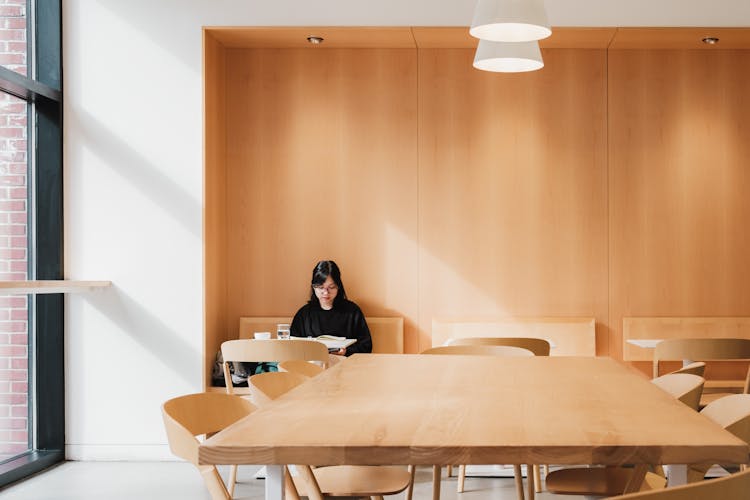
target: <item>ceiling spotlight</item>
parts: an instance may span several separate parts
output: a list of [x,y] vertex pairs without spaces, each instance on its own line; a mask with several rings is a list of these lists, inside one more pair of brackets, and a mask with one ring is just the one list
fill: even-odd
[[713,45],[718,43],[719,42],[719,38],[715,37],[704,37],[703,39],[702,37],[702,42],[709,45]]
[[309,36],[308,35],[307,40],[309,43],[317,45],[318,44],[320,44],[325,40],[321,37],[315,36]]

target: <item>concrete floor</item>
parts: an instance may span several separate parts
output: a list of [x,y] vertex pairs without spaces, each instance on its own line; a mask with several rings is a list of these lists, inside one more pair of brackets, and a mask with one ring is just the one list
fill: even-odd
[[[179,462],[66,462],[38,475],[0,491],[0,499],[5,500],[170,500],[211,500],[197,470],[190,464]],[[464,493],[456,494],[456,477],[447,478],[444,471],[442,483],[441,500],[517,500],[513,478],[467,478]],[[264,496],[264,481],[253,477],[258,467],[244,466],[239,468],[239,482],[235,491],[235,499],[262,500]],[[430,500],[432,492],[432,470],[421,466],[417,471],[414,498],[418,500]],[[559,496],[544,492],[535,496],[540,500],[562,499],[575,500],[584,497]],[[403,499],[404,493],[387,498]],[[222,468],[222,475],[227,472]]]

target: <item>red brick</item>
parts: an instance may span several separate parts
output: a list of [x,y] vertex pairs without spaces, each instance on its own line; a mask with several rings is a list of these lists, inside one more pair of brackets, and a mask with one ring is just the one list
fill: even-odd
[[28,375],[26,370],[0,369],[0,380],[15,381],[19,381],[24,382],[28,380]]
[[[10,337],[9,341],[10,345],[28,345],[27,333],[10,333]],[[28,329],[27,322],[16,321],[8,323],[15,325],[16,330],[13,330],[13,332],[21,331],[26,332]]]
[[9,441],[17,442],[28,443],[28,432],[26,431],[14,431],[10,432],[10,437]]
[[12,381],[10,388],[10,392],[17,395],[24,395],[28,394],[28,384],[25,382]]
[[25,140],[11,140],[10,142],[9,140],[9,145],[12,150],[19,151],[27,151],[27,141]]
[[3,417],[7,417],[11,416],[11,407],[7,405],[0,405],[0,418]]
[[[27,405],[27,394],[23,393],[17,394],[0,394],[0,404],[4,404],[24,406]],[[8,382],[3,382],[6,384]]]
[[0,185],[11,186],[25,186],[25,176],[21,175],[2,175],[0,178]]
[[26,234],[26,229],[25,225],[15,224],[0,224],[0,235],[6,235],[17,236]]
[[[15,236],[10,238],[9,245],[12,248],[27,248],[27,239],[28,238],[24,237]],[[17,279],[22,280],[26,278],[9,278],[12,279]]]
[[0,320],[6,321],[10,319],[10,311],[6,309],[0,309]]
[[6,370],[10,368],[10,359],[8,358],[0,358],[0,370]]
[[27,262],[25,261],[10,261],[10,270],[13,272],[23,272],[27,270],[28,266]]
[[0,345],[0,356],[15,357],[27,357],[27,347],[18,345],[9,345]]
[[7,455],[19,455],[29,450],[28,445],[24,443],[5,443],[0,445],[0,454]]
[[6,261],[0,261],[0,273],[7,273],[9,270],[9,263]]
[[21,273],[0,273],[0,280],[13,281],[22,281],[26,279],[25,274]]
[[25,188],[14,187],[9,189],[9,197],[12,199],[26,199],[27,195],[27,189]]
[[28,53],[28,46],[26,40],[22,41],[6,41],[6,51],[12,53]]
[[25,406],[13,406],[12,408],[11,406],[10,416],[20,418],[27,418],[28,416],[28,408]]
[[26,308],[26,296],[0,296],[0,307]]
[[26,359],[20,358],[14,358],[10,359],[10,361],[11,366],[9,367],[12,369],[20,369],[27,370],[28,368],[28,364]]
[[11,211],[25,211],[26,207],[26,201],[12,200],[14,201],[0,201],[0,211],[10,212]]
[[24,309],[14,309],[10,311],[10,319],[13,320],[19,320],[24,321],[28,320],[28,311]]
[[[12,17],[10,18],[5,18],[3,24],[5,29],[26,29],[26,21],[25,17]],[[25,46],[23,50],[25,51]]]
[[11,126],[20,126],[25,127],[27,124],[27,117],[24,113],[20,115],[11,115],[7,116],[7,124]]
[[25,53],[5,53],[0,55],[0,64],[5,66],[14,65],[24,65],[26,62],[26,57]]
[[12,213],[8,213],[10,223],[19,224],[28,224],[28,215],[24,212],[14,212]]
[[10,217],[9,213],[5,212],[0,212],[0,224],[6,224],[10,221]]
[[[14,321],[15,322],[5,321],[0,323],[0,332],[18,332],[25,331],[25,326],[24,322],[20,322]],[[9,343],[15,345],[24,345],[26,342],[20,342],[14,341],[12,336]]]
[[[0,40],[13,41],[20,41],[26,39],[26,35],[25,30],[19,29],[6,29],[4,30],[0,30]],[[5,7],[0,7],[0,17],[4,17],[1,10]]]

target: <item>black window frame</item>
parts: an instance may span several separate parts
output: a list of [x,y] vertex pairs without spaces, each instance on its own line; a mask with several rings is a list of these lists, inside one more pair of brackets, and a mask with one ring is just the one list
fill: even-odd
[[[28,145],[28,160],[34,171],[29,177],[34,179],[29,214],[30,241],[34,241],[35,253],[30,255],[30,279],[43,280],[63,280],[63,142],[62,57],[62,0],[28,0],[27,5],[27,55],[31,77],[24,76],[0,66],[0,90],[24,100],[31,105]],[[29,419],[29,432],[32,436],[32,450],[0,464],[0,488],[64,461],[65,455],[64,330],[64,305],[63,294],[40,294],[29,296],[29,404],[33,411]]]

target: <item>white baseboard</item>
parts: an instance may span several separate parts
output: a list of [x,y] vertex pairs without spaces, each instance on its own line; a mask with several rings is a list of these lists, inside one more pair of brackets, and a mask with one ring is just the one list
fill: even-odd
[[91,445],[67,444],[65,448],[66,459],[76,461],[175,461],[180,460],[172,454],[167,444],[159,445],[121,445],[117,444],[107,445]]

